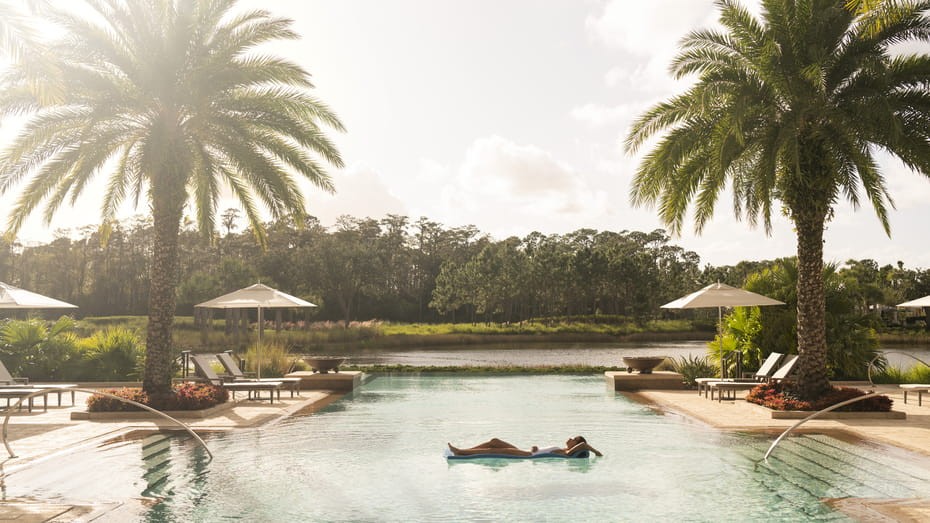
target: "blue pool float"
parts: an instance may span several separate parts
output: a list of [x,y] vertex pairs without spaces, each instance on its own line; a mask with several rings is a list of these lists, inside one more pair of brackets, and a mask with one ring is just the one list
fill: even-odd
[[574,459],[590,458],[590,452],[587,450],[581,450],[572,454],[542,453],[538,453],[527,456],[523,456],[504,454],[487,453],[466,455],[454,455],[450,449],[445,449],[445,457],[449,460],[489,459],[526,459],[549,458]]

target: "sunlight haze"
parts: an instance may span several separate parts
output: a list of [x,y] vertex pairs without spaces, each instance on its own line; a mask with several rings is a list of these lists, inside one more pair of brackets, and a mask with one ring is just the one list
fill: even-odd
[[[555,0],[387,1],[296,0],[271,2],[243,1],[241,8],[263,8],[294,21],[302,39],[272,46],[266,50],[295,60],[312,73],[317,95],[340,116],[348,132],[333,135],[347,166],[332,173],[337,192],[332,196],[306,185],[309,212],[329,226],[341,215],[380,218],[389,213],[428,218],[450,227],[472,224],[497,239],[539,231],[546,234],[569,232],[581,228],[649,231],[663,227],[653,208],[631,208],[628,188],[639,159],[624,152],[623,141],[631,121],[654,103],[679,93],[688,83],[675,81],[667,71],[679,39],[689,30],[712,26],[716,15],[711,0],[656,0],[652,2]],[[907,267],[930,267],[930,252],[925,245],[930,217],[930,180],[879,154],[896,209],[889,213],[893,237],[887,238],[870,206],[854,210],[846,201],[836,204],[836,215],[826,231],[825,262],[853,259],[872,258],[883,264],[903,261]],[[771,237],[734,219],[728,195],[722,195],[713,221],[697,237],[690,222],[676,244],[699,253],[703,264],[720,265],[795,255],[795,237],[786,219],[776,216]],[[50,228],[44,228],[37,213],[20,232],[19,241],[48,241],[56,229],[98,223],[100,191],[88,190],[74,208],[63,207]],[[0,139],[8,140],[15,122],[3,122]],[[6,210],[16,197],[8,193],[0,202]],[[125,214],[149,213],[144,207]]]

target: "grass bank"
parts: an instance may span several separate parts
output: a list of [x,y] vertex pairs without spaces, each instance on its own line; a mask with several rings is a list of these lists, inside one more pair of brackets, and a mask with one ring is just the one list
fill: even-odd
[[[353,322],[347,327],[338,322],[285,323],[280,330],[275,331],[273,322],[266,322],[264,340],[282,343],[295,352],[310,353],[320,351],[460,345],[500,343],[551,342],[616,342],[702,340],[712,339],[713,333],[705,325],[684,320],[659,320],[640,323],[629,321],[618,321],[609,323],[556,321],[526,322],[510,324],[459,323],[429,324],[406,324],[375,321]],[[256,325],[252,324],[247,334],[238,336],[225,333],[223,321],[214,320],[212,327],[202,329],[195,326],[192,318],[180,316],[175,319],[173,336],[175,345],[200,351],[247,347],[257,340]],[[112,326],[121,326],[143,332],[146,327],[148,318],[141,316],[87,317],[79,322],[79,330],[90,332]]]
[[930,345],[930,331],[922,330],[895,330],[879,333],[879,344],[883,345]]

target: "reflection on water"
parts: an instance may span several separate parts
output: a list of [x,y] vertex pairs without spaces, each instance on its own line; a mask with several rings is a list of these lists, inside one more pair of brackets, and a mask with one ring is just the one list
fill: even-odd
[[[707,341],[677,341],[672,342],[622,343],[519,343],[448,346],[429,348],[366,350],[342,352],[351,364],[369,365],[374,364],[425,366],[545,366],[560,365],[623,366],[622,356],[667,356],[673,358],[703,356],[707,354]],[[889,352],[908,354],[930,362],[930,346],[899,346],[895,345],[887,348]],[[915,364],[913,358],[900,354],[888,354],[888,360],[892,365],[907,368]]]
[[393,364],[423,366],[464,366],[469,365],[502,366],[584,365],[597,366],[622,366],[622,356],[669,356],[674,358],[691,355],[699,356],[706,354],[706,341],[680,341],[676,342],[595,344],[589,343],[524,343],[448,346],[429,348],[354,351],[345,353],[350,363],[359,364]]

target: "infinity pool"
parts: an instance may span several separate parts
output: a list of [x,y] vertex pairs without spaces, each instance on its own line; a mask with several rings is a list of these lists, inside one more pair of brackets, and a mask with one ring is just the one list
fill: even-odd
[[[556,376],[405,376],[379,377],[318,413],[290,418],[262,429],[213,435],[206,439],[216,458],[208,463],[202,450],[185,440],[155,438],[85,450],[8,475],[6,479],[6,497],[27,496],[57,502],[123,502],[110,516],[112,520],[181,521],[733,521],[846,520],[820,501],[824,498],[930,498],[930,469],[926,462],[892,449],[854,444],[819,435],[792,438],[778,448],[769,464],[758,464],[772,437],[722,433],[674,415],[663,415],[606,388],[602,377]],[[466,446],[496,435],[522,446],[559,444],[575,433],[582,434],[606,456],[589,460],[487,460],[448,462],[442,456],[447,441]],[[149,506],[128,501],[142,497],[162,500]]]

